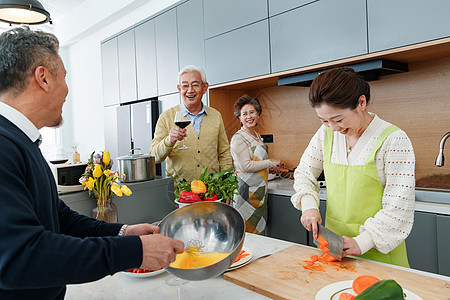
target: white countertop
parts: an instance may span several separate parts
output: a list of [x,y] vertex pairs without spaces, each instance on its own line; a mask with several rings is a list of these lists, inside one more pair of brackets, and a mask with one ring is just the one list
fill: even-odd
[[[167,285],[165,281],[170,275],[166,272],[163,273],[152,277],[142,278],[133,278],[121,273],[117,273],[94,282],[84,284],[68,285],[65,299],[162,299],[181,299],[185,300],[192,299],[221,299],[225,300],[234,299],[270,299],[262,295],[234,284],[223,279],[221,275],[214,278],[202,281],[191,281],[179,288]],[[244,246],[248,248],[253,252],[253,256],[252,260],[266,254],[271,254],[295,244],[290,242],[247,233],[244,243]],[[450,277],[390,265],[382,263],[375,262],[389,267],[398,268],[407,271],[443,280],[450,282]],[[180,292],[180,298],[178,298],[178,292]]]
[[[442,214],[446,215],[450,215],[450,192],[438,192],[430,191],[416,190],[416,199],[415,210],[418,211]],[[268,193],[273,194],[291,197],[295,192],[293,188],[294,179],[288,179],[279,178],[269,181],[269,186]],[[326,200],[326,188],[321,188],[319,194],[320,200]]]

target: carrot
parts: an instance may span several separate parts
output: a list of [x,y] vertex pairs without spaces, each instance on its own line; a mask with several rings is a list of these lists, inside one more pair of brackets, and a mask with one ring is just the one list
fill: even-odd
[[311,261],[316,262],[314,261],[318,261],[318,255],[314,255],[312,256],[311,257]]
[[318,260],[320,262],[326,264],[328,264],[328,261],[320,257]]
[[321,266],[315,265],[316,266],[312,266],[314,270],[321,271],[325,272],[325,271]]
[[329,262],[333,262],[338,260],[327,253],[324,253],[319,257],[326,260]]
[[379,279],[373,276],[369,275],[363,275],[358,277],[353,281],[352,288],[355,293],[359,295],[361,293],[367,288],[379,281]]
[[316,247],[318,248],[324,252],[325,252],[325,253],[330,251],[330,249],[324,245],[320,244]]
[[235,261],[236,262],[245,257],[250,255],[251,254],[245,253],[245,250],[241,250],[238,256]]
[[324,245],[325,246],[329,244],[329,242],[324,238],[322,237],[324,236],[319,236],[317,239],[318,242],[320,242],[318,243]]
[[352,300],[356,297],[355,296],[349,293],[345,292],[341,293],[338,300]]
[[309,265],[305,265],[307,266],[303,266],[303,268],[310,270],[313,270],[313,266]]
[[313,265],[315,262],[307,260],[304,260],[304,262],[308,265]]

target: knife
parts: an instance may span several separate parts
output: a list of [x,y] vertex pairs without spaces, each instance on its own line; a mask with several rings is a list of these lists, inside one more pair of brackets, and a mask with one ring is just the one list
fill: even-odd
[[[327,253],[338,260],[342,260],[343,250],[344,239],[340,236],[332,231],[328,229],[324,226],[320,224],[318,224],[318,236],[322,236],[325,240],[327,240],[329,244],[325,246],[331,250]],[[313,242],[317,247],[320,243],[315,239],[314,238]]]

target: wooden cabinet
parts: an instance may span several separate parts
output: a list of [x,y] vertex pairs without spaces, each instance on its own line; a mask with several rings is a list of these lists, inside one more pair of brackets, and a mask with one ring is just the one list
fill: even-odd
[[306,245],[308,245],[308,234],[306,230],[300,222],[301,212],[293,207],[289,196],[284,196],[272,194],[268,194],[268,204],[266,234],[267,236],[289,241]]
[[177,19],[178,41],[178,45],[179,65],[180,69],[188,65],[194,65],[205,68],[204,34],[204,28],[203,7],[202,0],[191,0],[182,4],[177,7]]
[[436,219],[437,231],[437,244],[438,262],[438,266],[439,274],[447,276],[450,276],[450,236],[449,232],[450,226],[450,216],[446,215],[437,215]]
[[295,8],[311,3],[316,1],[318,0],[285,0],[281,1],[277,0],[268,0],[269,10],[269,17],[276,15]]
[[118,36],[118,49],[119,71],[119,77],[120,103],[124,103],[132,101],[137,100],[136,70],[135,40],[134,29],[132,29]]
[[369,48],[370,53],[379,51],[441,38],[450,36],[450,19],[447,15],[450,10],[450,1],[446,0],[434,0],[430,1],[416,0],[398,0],[394,1],[388,0],[367,0]]
[[159,95],[163,95],[177,92],[177,75],[179,70],[178,55],[176,8],[174,8],[155,18],[155,32],[156,42],[157,64],[157,70],[158,92]]
[[270,65],[268,35],[268,21],[264,20],[212,38],[205,41],[206,66],[210,84],[216,84],[270,73]]
[[119,104],[119,71],[118,58],[117,37],[109,40],[101,44],[102,68],[103,99],[104,106],[107,106]]
[[364,54],[368,52],[367,45],[366,2],[357,0],[321,0],[275,16],[270,19],[270,41],[272,72],[277,72],[321,63]]
[[152,19],[140,25],[135,28],[135,41],[136,63],[137,93],[137,99],[146,99],[158,96],[157,81],[156,49],[155,34],[155,21]]
[[203,2],[204,7],[205,33],[205,38],[210,38],[218,35],[264,19],[268,17],[267,0],[229,0],[225,1],[221,0],[208,0]]

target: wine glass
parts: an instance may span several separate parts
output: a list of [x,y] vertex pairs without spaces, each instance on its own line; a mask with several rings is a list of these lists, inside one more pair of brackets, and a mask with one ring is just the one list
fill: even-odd
[[[177,126],[181,128],[184,128],[188,126],[191,122],[188,117],[183,115],[181,111],[177,111],[175,115],[174,121]],[[190,148],[185,145],[185,139],[183,139],[183,146],[182,146],[177,149],[186,149]]]

